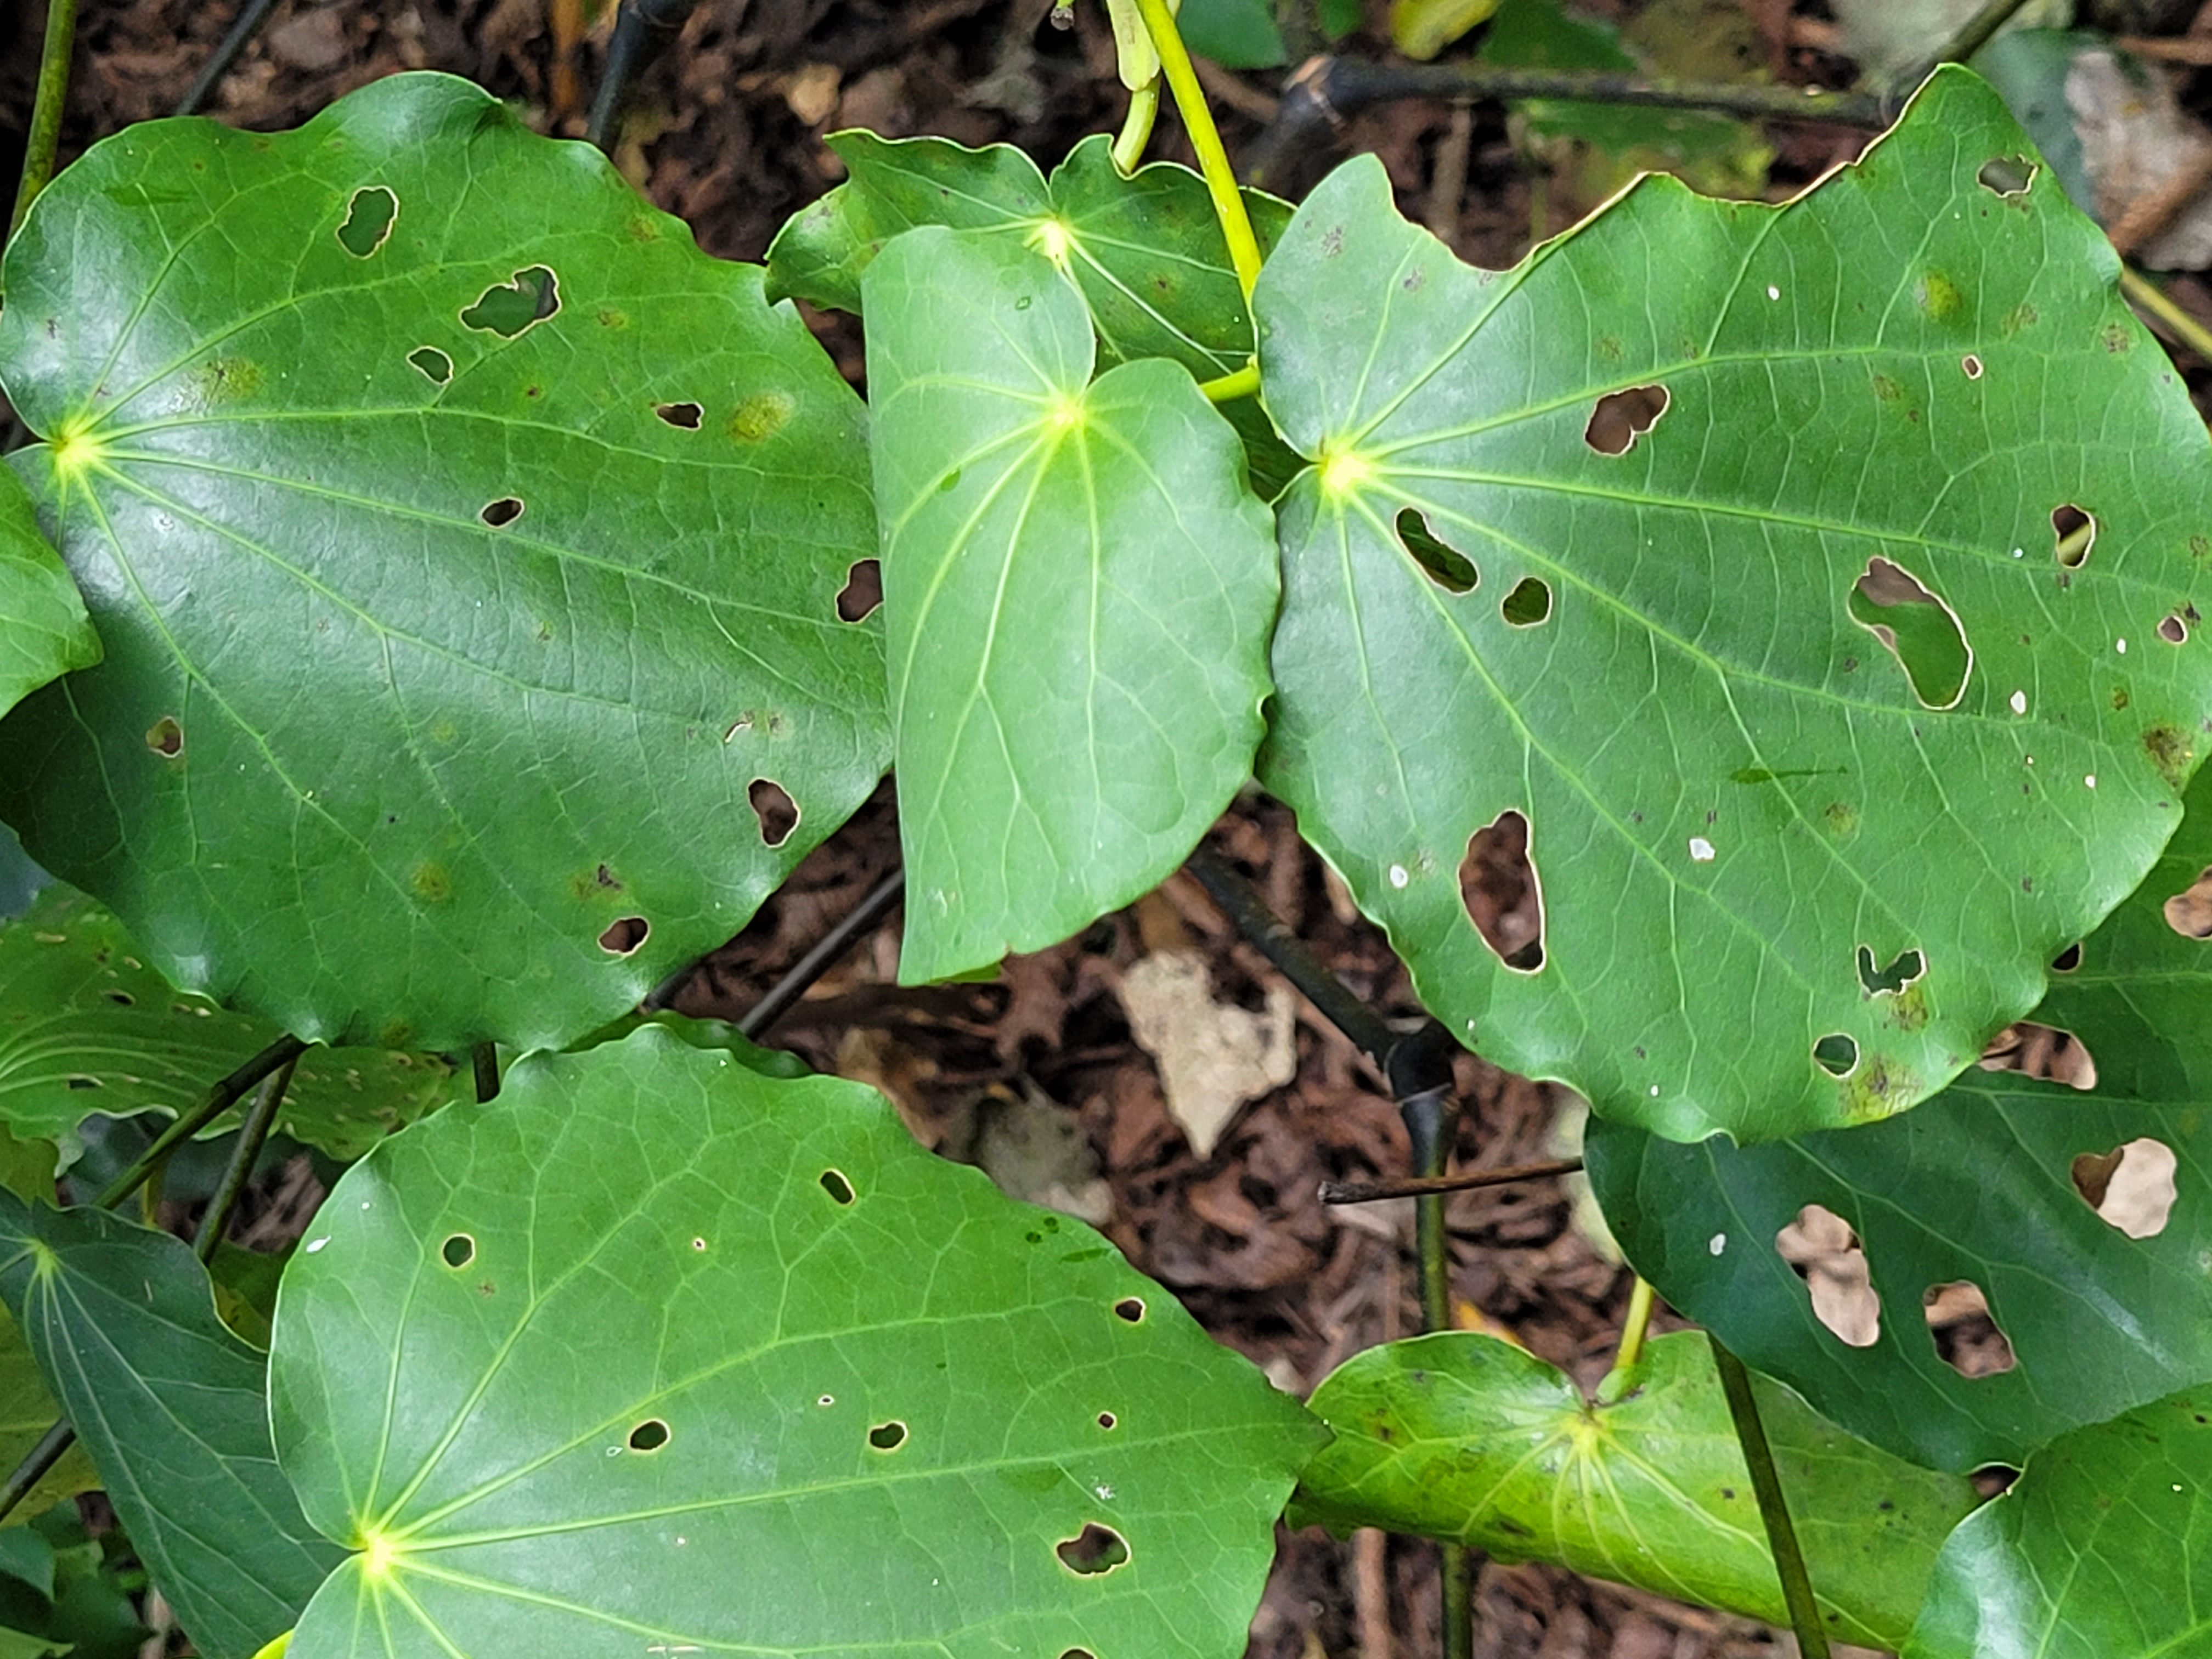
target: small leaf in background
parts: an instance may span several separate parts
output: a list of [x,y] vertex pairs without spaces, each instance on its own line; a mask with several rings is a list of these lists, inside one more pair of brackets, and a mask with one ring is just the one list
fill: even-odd
[[[0,1469],[13,1470],[21,1462],[62,1415],[14,1316],[0,1307]],[[5,1519],[8,1528],[16,1528],[49,1506],[100,1484],[82,1444],[71,1448]]]
[[40,531],[32,498],[19,477],[0,468],[0,714],[28,693],[68,671],[89,666],[100,660],[100,645],[73,580]]
[[883,563],[908,893],[901,982],[927,982],[1055,943],[1148,890],[1176,868],[1249,775],[1267,690],[1266,643],[1279,587],[1265,509],[1248,489],[1242,447],[1182,366],[1152,358],[1120,364],[1091,382],[1096,348],[1081,295],[1050,259],[1010,237],[926,228],[898,238],[866,277],[872,453],[884,518]]
[[[377,80],[292,132],[253,135],[201,118],[145,124],[98,145],[58,177],[6,253],[0,378],[41,443],[15,455],[109,647],[103,663],[27,700],[0,726],[0,806],[35,856],[111,905],[165,975],[313,1040],[434,1048],[562,1043],[618,1014],[673,969],[729,938],[805,854],[873,790],[889,756],[879,622],[843,620],[836,599],[876,547],[860,404],[793,312],[764,304],[759,270],[710,259],[591,150],[536,137],[488,93],[442,75]],[[770,783],[796,810],[771,820],[754,799]]]
[[1339,42],[1359,30],[1364,20],[1364,0],[1316,0],[1316,15],[1325,38],[1333,43]]
[[[2166,908],[2212,869],[2212,768],[2191,782],[2183,824],[2140,888],[2088,939],[2055,953],[2051,985],[2027,1035],[2049,1056],[2043,1070],[2086,1059],[2095,1092],[2002,1070],[1972,1069],[1904,1119],[1773,1146],[1674,1146],[1618,1125],[1593,1124],[1585,1150],[1589,1176],[1622,1248],[1672,1305],[1710,1328],[1751,1364],[1790,1383],[1838,1423],[1915,1460],[1957,1471],[2020,1460],[2055,1436],[2212,1373],[2212,1169],[2204,1159],[2203,1124],[2212,1095],[2212,945],[2174,927]],[[1943,1288],[1965,1284],[1986,1299],[1987,1316],[1944,1303]],[[1870,999],[1907,1016],[1916,987]],[[1978,1363],[1951,1345],[1975,1331],[1988,1350]]]
[[[1788,1622],[1772,1558],[1707,1340],[1700,1332],[1665,1334],[1650,1342],[1632,1392],[1614,1404],[1590,1404],[1565,1374],[1504,1340],[1470,1333],[1451,1333],[1387,1344],[1357,1355],[1316,1388],[1310,1406],[1336,1437],[1305,1468],[1288,1519],[1292,1526],[1322,1522],[1340,1533],[1370,1525],[1464,1542],[1504,1563],[1535,1559],[1778,1624]],[[1978,1500],[1970,1482],[1917,1468],[1825,1423],[1788,1390],[1755,1377],[1761,1412],[1828,1631],[1837,1639],[1893,1649],[1909,1630],[1943,1539]]]
[[[212,1085],[283,1035],[269,1021],[222,1010],[204,997],[177,992],[150,967],[111,912],[81,893],[57,884],[41,893],[24,918],[0,925],[0,1121],[22,1134],[51,1138],[73,1148],[78,1126],[94,1112],[118,1118],[151,1109],[172,1117],[195,1104]],[[276,1121],[282,1131],[344,1162],[359,1157],[384,1135],[446,1103],[455,1089],[451,1066],[434,1055],[373,1049],[313,1049],[300,1062]],[[233,1126],[228,1115],[210,1127],[210,1134]]]
[[1389,33],[1392,42],[1404,56],[1419,62],[1434,59],[1443,50],[1485,21],[1498,10],[1499,0],[1392,0],[1389,14]]
[[343,1553],[308,1528],[271,1451],[264,1360],[217,1319],[206,1273],[181,1239],[140,1228],[106,1211],[31,1206],[0,1193],[0,1287],[65,1415],[87,1448],[132,1545],[200,1652],[213,1659],[249,1659],[264,1643],[294,1625],[310,1595]]
[[1217,1658],[1238,1653],[1273,1553],[1273,1522],[1319,1431],[1083,1224],[1003,1200],[982,1176],[923,1152],[879,1096],[838,1079],[777,1082],[652,1030],[611,1048],[519,1061],[491,1110],[441,1115],[389,1141],[340,1181],[286,1277],[271,1364],[280,1455],[317,1525],[356,1551],[313,1600],[289,1655],[637,1654],[655,1645],[783,1655],[908,1647],[963,1659],[1012,1653]]
[[1267,69],[1284,64],[1286,55],[1283,39],[1267,0],[1186,0],[1177,19],[1179,30],[1188,50],[1231,70]]
[[[1748,1142],[1880,1119],[1930,1095],[2041,996],[2046,964],[2130,892],[2176,825],[2212,698],[2212,638],[2158,632],[2212,603],[2212,454],[2168,361],[2112,291],[2110,247],[2045,176],[2010,196],[1980,174],[2027,145],[1986,86],[1955,68],[1940,72],[1869,156],[1786,207],[1707,202],[1658,177],[1508,273],[1474,271],[1395,215],[1379,163],[1354,160],[1310,197],[1262,273],[1257,295],[1269,411],[1311,466],[1279,505],[1285,596],[1272,650],[1277,694],[1259,771],[1406,958],[1422,1000],[1462,1040],[1516,1071],[1570,1083],[1603,1115],[1689,1141],[1720,1130]],[[1497,937],[1483,841],[1518,823],[1534,939]],[[1456,592],[1401,536],[1407,508],[1477,577]],[[1897,651],[1850,608],[1884,566],[1876,586]],[[1879,971],[1917,958],[1909,985],[1876,994],[1860,971],[1862,951]],[[1929,649],[1921,624],[1963,635],[1967,667]],[[1540,621],[1510,605],[1534,581],[1548,595]],[[1616,431],[1601,423],[1609,403],[1641,399]]]
[[1938,1561],[1924,1607],[1904,1650],[1905,1659],[2117,1659],[2117,1656],[2194,1656],[2212,1649],[2212,1585],[2206,1567],[2212,1520],[2204,1496],[2212,1487],[2212,1390],[2201,1383],[2062,1437],[2032,1454],[2018,1481],[1953,1533]]
[[[63,1502],[33,1514],[26,1526],[12,1518],[0,1544],[12,1552],[9,1566],[0,1568],[0,1626],[5,1627],[0,1654],[30,1656],[49,1651],[77,1659],[137,1659],[151,1632],[140,1622],[133,1596],[144,1591],[145,1575],[119,1530],[110,1527],[98,1538],[88,1536],[75,1502]],[[32,1577],[13,1576],[18,1565],[33,1569]]]

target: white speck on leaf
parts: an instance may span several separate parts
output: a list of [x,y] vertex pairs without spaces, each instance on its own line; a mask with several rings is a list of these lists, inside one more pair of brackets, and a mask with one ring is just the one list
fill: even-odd
[[1393,864],[1389,868],[1388,873],[1391,884],[1395,889],[1402,890],[1407,885],[1409,878],[1408,872],[1403,866]]
[[1689,855],[1693,861],[1701,862],[1711,861],[1716,857],[1716,849],[1710,841],[1701,836],[1692,837],[1688,844]]
[[2127,642],[2124,636],[2116,640],[2116,651],[2118,654],[2125,654],[2128,648]]
[[2009,705],[2015,714],[2023,715],[2027,713],[2027,701],[2024,690],[2017,690],[2010,696]]
[[2085,787],[2094,790],[2097,786],[2097,780],[2095,775],[2086,775],[2084,780]]
[[1778,301],[1781,296],[1781,292],[1778,286],[1770,284],[1766,289],[1767,297],[1771,301]]
[[1719,1257],[1724,1253],[1727,1244],[1727,1235],[1723,1232],[1714,1234],[1709,1243],[1709,1251],[1714,1257]]
[[312,1255],[319,1252],[327,1245],[330,1241],[328,1235],[308,1242],[305,1247],[307,1253]]

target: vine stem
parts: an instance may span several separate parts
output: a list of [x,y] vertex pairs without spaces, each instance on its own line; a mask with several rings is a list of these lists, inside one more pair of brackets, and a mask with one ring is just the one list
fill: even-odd
[[1250,362],[1242,368],[1200,384],[1200,390],[1212,402],[1218,404],[1258,394],[1261,383],[1260,372],[1256,362]]
[[1640,1363],[1655,1301],[1654,1287],[1639,1275],[1635,1277],[1613,1369],[1616,1374],[1632,1371]]
[[2162,325],[2175,340],[2212,362],[2212,331],[2132,265],[2124,265],[2120,280],[2121,292],[2136,307]]
[[9,229],[9,240],[20,229],[33,201],[52,179],[58,146],[78,12],[78,0],[49,0],[46,25],[33,112],[20,184]]
[[2025,5],[2027,0],[1989,0],[1959,28],[1936,60],[1939,63],[1963,63],[1989,42],[2003,25]]
[[1800,1644],[1801,1659],[1831,1659],[1831,1647],[1787,1506],[1771,1448],[1761,1423],[1749,1373],[1741,1360],[1708,1332],[1708,1339],[1765,1526],[1791,1621]]
[[295,1054],[283,1062],[263,1080],[241,1125],[239,1139],[193,1241],[194,1252],[204,1264],[211,1261],[225,1235],[283,1103],[300,1057]]
[[1462,1171],[1459,1173],[1365,1182],[1322,1182],[1318,1191],[1321,1202],[1329,1205],[1355,1204],[1471,1190],[1576,1173],[1583,1169],[1583,1160],[1577,1157],[1523,1164]]
[[1138,5],[1199,161],[1244,297],[1249,302],[1260,273],[1261,257],[1242,194],[1195,72],[1166,0],[1138,0]]
[[1125,177],[1133,173],[1151,138],[1159,106],[1159,78],[1157,75],[1144,86],[1133,91],[1122,128],[1112,144],[1111,155],[1118,172]]
[[308,1045],[289,1035],[276,1040],[212,1087],[191,1109],[179,1115],[161,1134],[93,1201],[96,1207],[112,1209],[127,1199],[173,1151],[278,1069],[294,1065]]

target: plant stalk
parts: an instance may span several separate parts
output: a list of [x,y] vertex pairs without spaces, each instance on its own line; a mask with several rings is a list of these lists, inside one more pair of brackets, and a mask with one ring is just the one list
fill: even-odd
[[1190,59],[1165,0],[1138,0],[1139,7],[1201,168],[1244,297],[1249,301],[1258,278],[1262,258],[1241,191]]
[[1159,103],[1160,79],[1157,75],[1148,83],[1133,92],[1122,126],[1113,144],[1111,153],[1117,171],[1124,177],[1133,174],[1139,164],[1156,124]]
[[[1433,1047],[1426,1056],[1425,1078],[1406,1079],[1426,1085],[1409,1093],[1401,1089],[1398,1106],[1409,1133],[1416,1170],[1431,1182],[1443,1175],[1458,1113],[1449,1053]],[[1423,1328],[1428,1333],[1449,1331],[1455,1328],[1449,1279],[1449,1248],[1445,1214],[1446,1194],[1431,1188],[1415,1199],[1416,1243]],[[1465,1546],[1447,1542],[1440,1544],[1443,1659],[1468,1659],[1473,1644],[1472,1565]]]
[[309,1045],[289,1035],[276,1041],[213,1086],[192,1109],[177,1117],[144,1152],[93,1200],[96,1207],[112,1209],[128,1198],[179,1145],[190,1139],[273,1073],[295,1063]]
[[1212,402],[1218,404],[1256,395],[1262,385],[1257,362],[1249,362],[1243,368],[1200,384],[1200,390]]
[[1958,29],[1935,60],[1936,64],[1964,63],[1986,45],[2013,15],[2022,9],[2027,0],[1989,0]]
[[179,101],[173,113],[182,117],[196,113],[273,9],[276,0],[247,0]]
[[195,1254],[204,1264],[211,1261],[224,1237],[276,1119],[297,1065],[297,1055],[283,1062],[264,1079],[241,1124],[239,1140],[202,1219],[193,1242]]
[[586,122],[586,140],[604,152],[611,152],[617,135],[617,119],[635,76],[678,36],[698,0],[623,0],[610,40],[599,83]]
[[20,184],[9,229],[9,240],[20,229],[33,201],[52,179],[64,109],[78,10],[77,0],[49,0],[45,38]]
[[0,1486],[0,1521],[5,1520],[68,1450],[76,1437],[71,1425],[65,1421],[58,1421],[48,1430]]
[[1581,1158],[1569,1158],[1517,1165],[1368,1182],[1323,1182],[1317,1193],[1322,1203],[1332,1205],[1354,1204],[1477,1189],[1577,1173],[1584,1167]]
[[2124,265],[2119,283],[2125,299],[2166,330],[2171,337],[2206,361],[2212,363],[2212,331],[2132,265]]
[[736,1022],[738,1030],[749,1039],[757,1039],[798,1000],[821,975],[851,950],[859,939],[873,928],[902,898],[905,876],[902,868],[884,876],[856,907],[811,949]]
[[501,1085],[496,1046],[493,1042],[484,1042],[475,1044],[471,1050],[471,1066],[475,1095],[478,1104],[487,1103],[497,1096]]
[[1778,1471],[1759,1416],[1749,1373],[1741,1360],[1708,1332],[1708,1338],[1741,1449],[1745,1457],[1792,1624],[1799,1641],[1802,1659],[1831,1659],[1831,1646],[1782,1490]]
[[1635,1277],[1613,1369],[1616,1374],[1632,1372],[1640,1363],[1655,1301],[1654,1287],[1639,1275]]

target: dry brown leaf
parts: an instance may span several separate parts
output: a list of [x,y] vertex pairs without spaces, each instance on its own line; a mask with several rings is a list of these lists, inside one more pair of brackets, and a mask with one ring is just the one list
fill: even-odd
[[1278,981],[1266,987],[1266,1006],[1257,1013],[1213,1000],[1205,961],[1194,951],[1171,950],[1152,952],[1125,971],[1119,990],[1136,1042],[1154,1058],[1159,1070],[1168,1109],[1200,1158],[1209,1157],[1240,1106],[1290,1082],[1296,1073],[1294,994]]

